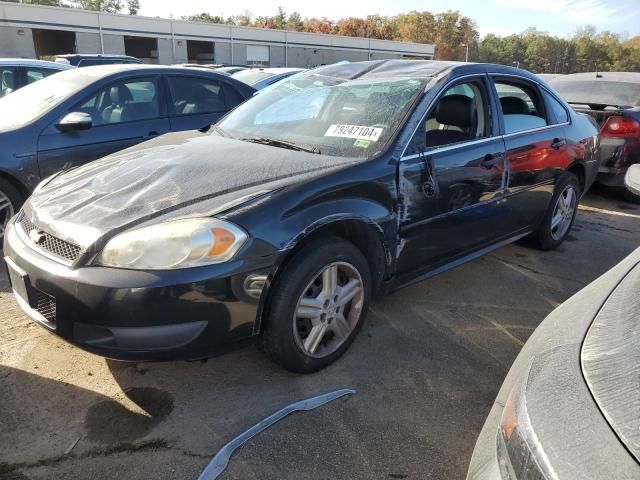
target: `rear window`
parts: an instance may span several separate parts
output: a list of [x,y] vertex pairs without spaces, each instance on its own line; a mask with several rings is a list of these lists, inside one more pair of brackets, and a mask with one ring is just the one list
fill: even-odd
[[625,107],[640,106],[640,83],[606,81],[605,79],[581,80],[568,80],[561,78],[557,78],[550,83],[556,91],[569,103],[587,105],[599,105],[621,107]]

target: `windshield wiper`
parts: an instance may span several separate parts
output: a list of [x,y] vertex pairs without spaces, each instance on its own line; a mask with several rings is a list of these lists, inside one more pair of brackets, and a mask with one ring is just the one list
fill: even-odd
[[240,139],[244,141],[266,145],[293,150],[300,151],[317,154],[322,153],[318,147],[307,147],[303,146],[290,142],[274,139],[263,137],[248,137]]

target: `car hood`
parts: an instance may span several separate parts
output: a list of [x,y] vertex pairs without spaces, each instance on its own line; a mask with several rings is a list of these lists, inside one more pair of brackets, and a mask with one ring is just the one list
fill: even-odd
[[38,227],[60,238],[86,248],[100,239],[104,240],[126,229],[178,213],[190,216],[212,214],[212,206],[227,209],[283,186],[325,174],[359,160],[351,158],[339,158],[261,145],[223,137],[216,133],[203,133],[195,131],[169,134],[56,176],[42,188],[35,192],[25,206],[25,212]]
[[640,285],[640,264],[636,266],[620,283],[604,305],[591,325],[582,345],[581,360],[584,376],[592,395],[608,422],[633,456],[640,463],[640,299],[638,292]]

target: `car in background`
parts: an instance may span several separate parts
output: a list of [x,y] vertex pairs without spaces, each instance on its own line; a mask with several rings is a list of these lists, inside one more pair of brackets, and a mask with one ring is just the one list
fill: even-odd
[[497,65],[401,60],[379,60],[318,67],[285,80],[243,103],[208,130],[173,133],[43,181],[7,228],[4,250],[18,304],[39,324],[77,346],[101,355],[128,360],[198,358],[216,354],[255,338],[275,361],[293,371],[310,373],[331,364],[349,348],[364,320],[370,299],[467,262],[510,242],[529,236],[531,243],[548,250],[558,247],[569,234],[581,195],[591,184],[598,168],[594,149],[598,132],[589,119],[572,111],[545,83],[523,70]]
[[73,68],[72,66],[48,61],[24,59],[0,59],[0,97],[3,97],[18,89],[61,71]]
[[276,67],[272,68],[267,68],[247,69],[231,74],[234,78],[250,85],[254,88],[259,91],[266,87],[274,84],[279,81],[305,70],[301,68],[285,68]]
[[239,65],[225,65],[223,66],[217,66],[216,71],[230,75],[232,75],[241,71],[247,70],[251,67]]
[[[561,305],[540,324],[525,344],[506,377],[477,441],[469,467],[467,480],[523,480],[640,479],[640,360],[640,253],[639,248],[619,264]],[[627,172],[627,183],[630,188],[640,195],[640,165],[634,165]]]
[[622,189],[627,200],[634,203],[640,203],[640,196],[623,187],[625,174],[630,165],[640,163],[640,73],[628,72],[594,72],[568,75],[552,79],[549,83],[576,111],[587,114],[594,118],[600,128],[600,143],[599,148],[601,163],[597,180],[601,184]]
[[0,100],[0,237],[11,216],[17,212],[24,200],[42,179],[60,171],[86,163],[171,131],[207,128],[230,110],[254,94],[254,89],[225,75],[202,69],[136,65],[111,65],[67,70],[27,86]]
[[55,56],[55,62],[58,63],[70,65],[77,67],[83,67],[104,65],[117,64],[141,64],[143,62],[137,58],[125,55],[93,54],[65,54]]

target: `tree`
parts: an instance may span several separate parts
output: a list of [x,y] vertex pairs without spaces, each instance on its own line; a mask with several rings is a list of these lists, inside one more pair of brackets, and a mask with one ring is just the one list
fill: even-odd
[[198,14],[187,16],[180,17],[184,20],[197,22],[212,23],[225,23],[225,21],[222,17],[218,16],[211,16],[210,14],[202,12]]
[[140,8],[140,0],[126,0],[127,7],[129,15],[137,15],[138,12]]
[[122,0],[70,0],[69,2],[72,6],[86,10],[99,11],[110,13],[120,13],[123,8],[123,4]]
[[303,31],[307,32],[316,33],[329,34],[334,33],[333,25],[330,20],[325,17],[319,19],[314,17],[315,18],[305,19],[303,23]]
[[299,12],[294,12],[290,14],[287,20],[285,28],[289,30],[302,31],[304,27],[304,23],[301,16]]

